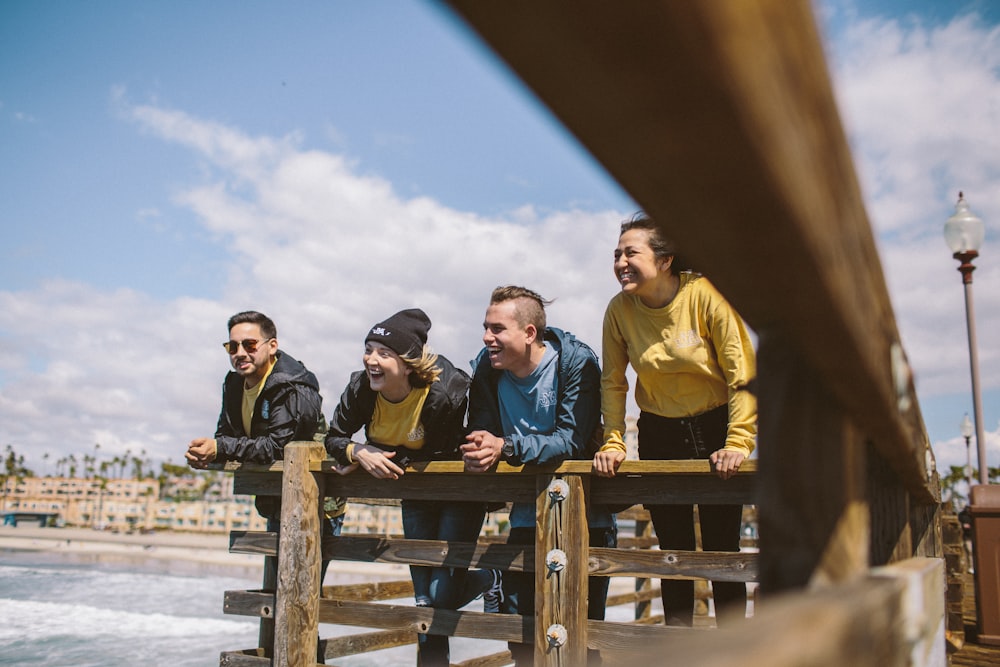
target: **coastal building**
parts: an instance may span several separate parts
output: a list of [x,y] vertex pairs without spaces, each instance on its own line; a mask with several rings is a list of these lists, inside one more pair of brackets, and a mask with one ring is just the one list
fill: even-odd
[[[252,496],[233,494],[233,475],[209,475],[193,477],[170,477],[162,481],[156,480],[50,477],[9,478],[5,484],[0,502],[0,511],[18,511],[28,513],[52,513],[57,515],[56,525],[116,531],[176,531],[202,533],[228,533],[235,530],[266,531],[266,522],[256,511]],[[356,501],[349,503],[344,526],[344,532],[377,535],[402,535],[402,522],[398,503],[369,504]],[[507,518],[506,512],[495,512],[488,516],[484,528],[485,536],[503,532]]]

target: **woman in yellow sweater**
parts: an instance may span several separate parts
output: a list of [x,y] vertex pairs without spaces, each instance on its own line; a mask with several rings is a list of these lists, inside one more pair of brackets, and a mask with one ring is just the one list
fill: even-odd
[[[679,269],[676,248],[644,214],[622,224],[613,270],[622,290],[608,303],[603,326],[602,410],[604,423],[604,444],[594,459],[594,471],[601,476],[613,477],[627,454],[623,438],[627,390],[626,367],[631,364],[636,373],[635,399],[641,412],[638,421],[639,459],[708,459],[721,479],[730,479],[756,446],[756,398],[745,388],[756,373],[754,349],[742,319],[703,275]],[[699,510],[703,550],[712,551],[738,551],[742,505],[700,505]],[[660,545],[663,550],[695,550],[693,505],[647,505]],[[672,625],[691,625],[694,597],[693,580],[661,580],[665,622]],[[743,618],[746,612],[746,589],[741,582],[712,582],[717,617]]]

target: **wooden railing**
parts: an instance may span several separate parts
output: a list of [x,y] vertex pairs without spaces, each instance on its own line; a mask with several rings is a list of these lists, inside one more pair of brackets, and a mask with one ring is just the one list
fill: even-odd
[[[652,586],[608,601],[636,605],[636,624],[587,620],[587,576],[631,577],[641,581],[662,578],[689,578],[749,582],[757,581],[756,553],[676,552],[630,548],[638,540],[623,540],[627,546],[614,549],[587,547],[586,504],[672,503],[753,504],[754,461],[747,462],[742,472],[729,481],[718,480],[704,461],[625,462],[617,479],[592,478],[590,461],[571,461],[546,470],[500,465],[494,474],[468,474],[457,461],[416,464],[399,480],[388,482],[357,473],[344,477],[328,471],[332,462],[322,460],[323,450],[312,443],[294,443],[285,449],[286,460],[269,468],[233,465],[236,492],[263,495],[281,493],[283,510],[281,534],[233,532],[230,550],[277,558],[273,590],[227,592],[225,612],[262,617],[261,646],[223,653],[223,665],[298,665],[314,664],[318,622],[372,628],[381,632],[322,641],[321,651],[327,658],[411,642],[417,632],[535,644],[537,665],[585,665],[587,648],[613,653],[660,641],[679,630],[650,624],[649,603],[657,594]],[[321,498],[326,494],[346,497],[535,502],[538,522],[535,545],[509,545],[495,538],[468,544],[355,535],[319,539]],[[536,574],[536,613],[534,617],[432,609],[375,603],[411,594],[413,589],[397,582],[385,587],[327,586],[320,598],[319,577],[320,559],[495,569]],[[554,571],[546,559],[556,549],[565,554],[565,564]],[[489,658],[503,665],[506,654]]]

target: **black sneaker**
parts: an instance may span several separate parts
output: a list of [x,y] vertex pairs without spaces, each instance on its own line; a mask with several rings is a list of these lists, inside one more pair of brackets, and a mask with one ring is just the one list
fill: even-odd
[[502,572],[499,570],[492,570],[493,578],[493,582],[489,589],[486,590],[483,595],[483,607],[485,613],[500,613],[500,606],[504,599],[502,588]]

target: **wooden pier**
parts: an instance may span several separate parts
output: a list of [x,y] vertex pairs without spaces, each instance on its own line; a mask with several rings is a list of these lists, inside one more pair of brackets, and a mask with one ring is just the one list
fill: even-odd
[[[576,667],[594,647],[619,664],[678,664],[687,667],[942,666],[967,654],[969,641],[957,651],[955,615],[947,613],[939,480],[898,329],[808,0],[603,1],[451,0],[450,7],[489,46],[727,297],[758,335],[759,467],[723,484],[707,470],[669,462],[628,463],[616,480],[591,479],[589,460],[543,470],[499,469],[496,474],[467,475],[454,463],[429,464],[379,488],[363,475],[335,477],[320,452],[303,444],[286,448],[286,460],[267,470],[235,469],[238,492],[281,494],[284,498],[281,536],[234,535],[234,549],[278,556],[279,568],[269,590],[227,594],[227,611],[260,616],[264,629],[260,646],[222,655],[223,665],[312,665],[318,621],[376,627],[375,633],[324,644],[327,658],[370,645],[384,646],[416,631],[534,642],[536,665]],[[533,550],[485,540],[474,545],[412,544],[390,538],[319,540],[318,498],[324,495],[536,501],[539,531]],[[539,589],[534,616],[486,615],[319,596],[320,551],[324,556],[534,571]],[[759,512],[760,552],[754,557],[634,549],[590,550],[583,539],[586,502],[724,502],[754,503]],[[587,575],[650,578],[708,576],[760,582],[754,619],[733,630],[676,630],[648,624],[586,621],[582,593]],[[567,554],[566,568],[549,577],[546,555],[556,547]],[[569,486],[558,502],[549,491],[556,479]],[[475,665],[502,664],[503,656],[478,660]]]

